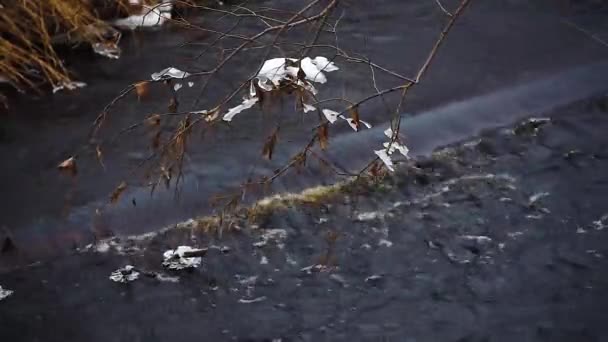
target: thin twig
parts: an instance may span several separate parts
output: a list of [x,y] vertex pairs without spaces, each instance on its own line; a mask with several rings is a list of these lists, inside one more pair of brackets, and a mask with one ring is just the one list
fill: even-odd
[[583,33],[595,41],[606,47],[608,47],[608,42],[599,37],[598,35],[582,27],[571,21],[564,19],[560,20],[565,24]]
[[440,1],[441,0],[435,0],[436,3],[441,10],[447,15],[451,17],[453,16],[442,4]]

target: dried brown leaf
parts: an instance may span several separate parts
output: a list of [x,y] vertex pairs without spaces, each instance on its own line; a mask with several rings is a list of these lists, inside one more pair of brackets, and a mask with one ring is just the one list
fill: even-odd
[[211,122],[215,120],[219,117],[220,109],[221,108],[217,107],[212,110],[204,114],[205,116],[205,121],[207,122]]
[[119,199],[122,194],[126,189],[127,187],[127,183],[124,181],[118,185],[112,193],[110,197],[110,202],[112,203],[116,203]]
[[149,92],[149,86],[150,82],[148,81],[143,81],[136,83],[134,86],[138,101],[140,101],[146,97]]
[[145,123],[149,126],[154,126],[152,127],[159,126],[161,122],[161,116],[158,114],[152,114],[145,119]]
[[336,231],[331,230],[333,231],[328,231],[326,235],[326,240],[328,244],[329,245],[334,245],[339,237],[340,234]]
[[9,104],[8,99],[5,95],[0,93],[0,104],[3,110],[8,110],[9,108]]
[[267,139],[266,143],[264,145],[262,155],[263,153],[264,158],[271,160],[273,154],[274,148],[277,142],[279,128],[277,127],[273,132]]
[[292,164],[298,173],[299,172],[306,166],[307,156],[306,152],[301,152],[297,154],[292,158]]
[[328,146],[329,141],[328,140],[328,123],[326,122],[318,128],[317,132],[318,142],[319,140],[319,145],[322,150],[325,150]]
[[387,171],[383,163],[379,161],[374,161],[376,162],[373,162],[369,169],[369,173],[373,178],[377,178],[382,177],[386,175]]
[[59,170],[67,172],[74,177],[77,173],[77,168],[76,164],[75,157],[72,156],[62,162],[57,166]]
[[349,112],[354,125],[355,125],[356,129],[356,131],[359,131],[360,127],[360,117],[358,109],[358,106],[354,106],[349,108]]
[[96,157],[101,166],[105,169],[105,165],[103,161],[103,155],[99,144],[98,146],[97,144],[96,149]]
[[315,157],[315,158],[317,161],[322,170],[332,169],[332,164],[328,162],[325,158],[323,158],[315,153],[312,153],[311,156]]
[[235,195],[228,201],[224,208],[226,212],[230,213],[234,212],[237,208],[240,201],[240,195]]
[[168,111],[171,113],[176,113],[178,109],[179,104],[176,98],[174,97],[172,97],[169,102],[168,107]]
[[154,135],[152,139],[151,145],[153,150],[157,150],[160,147],[161,143],[161,132],[159,129]]
[[161,175],[161,177],[165,183],[166,188],[168,189],[170,188],[170,184],[172,177],[172,167],[166,168],[163,166],[162,165],[160,169]]
[[304,106],[303,93],[301,89],[297,89],[296,91],[295,102],[295,106],[297,112],[302,111]]
[[180,122],[180,132],[187,134],[191,133],[192,129],[192,122],[190,114],[189,114],[181,121]]
[[266,94],[268,94],[264,91],[258,91],[258,104],[261,109],[265,109],[264,108],[265,99],[267,98]]

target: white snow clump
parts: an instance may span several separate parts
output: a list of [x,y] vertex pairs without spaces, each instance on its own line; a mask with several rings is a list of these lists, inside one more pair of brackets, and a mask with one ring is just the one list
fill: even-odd
[[126,265],[125,267],[117,269],[116,271],[112,272],[109,278],[110,279],[115,282],[126,283],[134,281],[138,279],[140,274],[138,271],[136,271],[134,266],[130,265]]
[[195,268],[201,265],[202,260],[201,256],[205,254],[206,250],[204,249],[196,249],[189,246],[180,246],[173,250],[168,250],[163,253],[164,262],[161,264],[169,269],[176,270],[180,270],[188,268]]

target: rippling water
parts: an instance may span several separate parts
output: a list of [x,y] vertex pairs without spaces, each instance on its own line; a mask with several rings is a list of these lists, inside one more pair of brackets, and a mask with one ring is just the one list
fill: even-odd
[[[201,46],[184,42],[204,42],[209,36],[166,26],[162,31],[129,33],[123,42],[123,57],[116,61],[93,57],[72,56],[69,60],[79,79],[90,85],[77,93],[15,98],[13,111],[6,120],[6,135],[0,144],[0,153],[5,161],[0,172],[2,200],[0,225],[8,230],[27,260],[53,255],[91,241],[93,227],[118,234],[146,232],[209,211],[208,201],[213,194],[224,191],[244,180],[250,174],[268,172],[300,146],[308,131],[296,116],[284,122],[274,164],[259,158],[265,136],[259,135],[272,129],[265,116],[257,112],[243,113],[231,128],[221,128],[203,139],[192,141],[184,188],[178,201],[172,191],[159,191],[152,198],[146,189],[131,188],[119,203],[96,217],[95,210],[107,202],[110,191],[129,174],[124,171],[136,164],[146,155],[149,141],[143,133],[130,136],[105,152],[106,170],[100,169],[93,157],[79,160],[80,171],[74,188],[71,180],[59,176],[54,166],[85,143],[90,125],[101,109],[125,86],[135,81],[148,78],[151,73],[172,65],[195,70],[209,66],[209,59],[190,59],[200,52]],[[605,7],[591,1],[570,5],[566,2],[492,1],[474,1],[472,5],[456,26],[421,86],[413,91],[405,110],[407,117],[416,116],[404,128],[414,153],[426,153],[436,147],[478,133],[481,129],[510,123],[514,120],[608,90],[602,81],[607,75],[608,48],[582,33],[580,29],[596,33],[599,38],[608,39]],[[341,47],[361,52],[376,62],[404,74],[414,74],[440,31],[445,18],[432,1],[416,2],[381,0],[370,6],[366,1],[344,7],[345,15],[338,29]],[[354,167],[369,160],[381,134],[379,129],[354,135],[347,127],[331,128],[332,155]],[[372,90],[369,69],[341,62],[341,72],[329,75],[329,83],[320,89],[326,97],[344,95],[353,99],[362,98]],[[111,132],[140,120],[147,114],[164,110],[168,99],[161,89],[154,89],[151,98],[141,103],[130,97],[115,108],[105,130]],[[242,59],[234,62],[197,106],[202,107],[234,86],[257,66],[257,61]],[[276,189],[293,189],[334,180],[311,171],[282,181]],[[377,102],[361,108],[362,118],[377,126],[385,126],[389,116]],[[179,91],[184,107],[193,103],[197,93],[195,88]],[[289,6],[297,1],[265,1],[264,5]],[[378,81],[381,87],[395,86],[394,80],[381,77]],[[65,200],[67,189],[73,189],[69,210],[66,214]],[[193,21],[212,24],[212,17],[203,15]],[[255,28],[247,23],[242,29],[250,33]]]

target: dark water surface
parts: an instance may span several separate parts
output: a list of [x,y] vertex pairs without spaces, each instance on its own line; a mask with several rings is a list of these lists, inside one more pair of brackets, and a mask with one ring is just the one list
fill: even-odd
[[[260,153],[264,138],[259,132],[270,132],[271,126],[258,112],[242,113],[230,129],[224,128],[191,146],[186,177],[180,200],[175,200],[172,191],[160,191],[152,198],[147,189],[130,188],[119,203],[103,211],[101,217],[95,217],[95,210],[107,204],[109,193],[148,152],[146,133],[131,136],[105,151],[105,171],[91,157],[79,160],[79,174],[67,216],[65,196],[73,181],[57,174],[56,165],[86,143],[90,125],[103,107],[125,86],[169,65],[197,70],[209,65],[206,60],[190,61],[202,47],[182,43],[206,39],[197,34],[170,27],[157,32],[139,32],[123,40],[123,57],[116,61],[95,57],[71,62],[79,78],[89,86],[74,93],[62,93],[35,98],[21,97],[14,100],[13,112],[5,120],[6,133],[0,145],[0,154],[5,162],[0,170],[1,224],[13,238],[23,262],[29,262],[86,244],[93,239],[95,229],[120,235],[147,232],[209,211],[208,200],[213,194],[224,191],[244,180],[248,174],[270,172],[276,165],[261,161]],[[413,153],[427,153],[439,146],[474,135],[483,128],[500,126],[608,90],[607,48],[572,26],[577,25],[604,39],[608,38],[607,9],[599,2],[519,1],[475,1],[456,26],[422,85],[415,89],[406,107],[407,116],[416,116],[409,133]],[[433,1],[384,0],[347,6],[339,31],[342,47],[366,54],[374,61],[404,74],[413,75],[426,56],[445,20]],[[341,63],[342,71],[329,75],[329,84],[319,88],[328,97],[344,94],[353,100],[368,95],[371,89],[368,69]],[[339,156],[356,167],[369,160],[381,134],[380,128],[359,135],[338,127],[332,134],[339,147]],[[109,132],[141,120],[145,115],[163,110],[169,100],[161,90],[155,90],[155,96],[139,104],[133,97],[116,106],[105,130]],[[200,103],[200,109],[257,67],[257,61],[237,60]],[[277,157],[283,160],[300,145],[304,135],[297,119],[284,125]],[[292,189],[335,180],[312,174],[278,184],[277,189]],[[375,125],[384,126],[389,118],[378,103],[361,109],[362,118]],[[188,107],[196,95],[196,87],[181,91],[181,102]],[[291,2],[269,1],[265,5],[289,6]],[[378,81],[385,87],[393,86],[389,79],[382,78]],[[195,20],[205,22],[209,18],[204,16]]]

